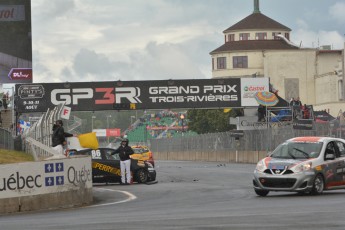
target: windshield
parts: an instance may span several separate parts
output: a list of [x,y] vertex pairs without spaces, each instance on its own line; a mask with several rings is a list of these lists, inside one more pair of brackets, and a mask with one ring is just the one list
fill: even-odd
[[322,147],[322,143],[320,142],[286,142],[281,144],[272,152],[271,157],[275,158],[294,159],[304,159],[315,158],[319,156]]
[[148,150],[143,148],[133,148],[135,154],[136,153],[140,154],[148,152]]

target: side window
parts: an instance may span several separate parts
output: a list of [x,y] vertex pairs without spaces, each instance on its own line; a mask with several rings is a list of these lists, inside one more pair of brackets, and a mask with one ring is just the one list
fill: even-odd
[[[336,154],[334,143],[335,142],[329,142],[326,147],[325,154]],[[336,157],[338,157],[337,154]]]
[[109,149],[105,149],[103,150],[105,159],[110,160],[114,159],[113,158],[111,154],[113,153],[113,150]]
[[336,143],[336,144],[338,148],[340,157],[345,157],[345,144],[339,141],[337,142]]
[[119,154],[117,153],[116,153],[113,155],[111,155],[111,152],[109,156],[110,158],[108,159],[113,160],[120,160]]

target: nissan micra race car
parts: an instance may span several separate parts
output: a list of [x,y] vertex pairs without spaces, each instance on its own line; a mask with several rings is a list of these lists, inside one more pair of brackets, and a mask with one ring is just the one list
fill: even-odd
[[265,196],[271,191],[283,191],[303,193],[307,193],[316,195],[321,194],[324,190],[341,189],[345,189],[345,140],[337,138],[325,137],[317,137],[311,136],[309,137],[298,137],[290,139],[281,144],[271,153],[265,158],[259,161],[254,172],[253,184],[256,194],[260,196]]

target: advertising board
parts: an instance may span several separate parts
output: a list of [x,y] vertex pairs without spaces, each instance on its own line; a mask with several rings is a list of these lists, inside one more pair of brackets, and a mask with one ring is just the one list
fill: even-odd
[[[30,84],[17,84],[15,92],[15,103],[16,111],[20,113],[43,112],[54,107],[59,104],[63,103],[67,106],[71,107],[72,111],[123,110],[165,109],[182,108],[237,108],[245,106],[258,106],[257,102],[252,98],[255,92],[268,89],[269,83],[268,78],[259,78],[254,81],[243,78],[228,78],[224,79],[163,80],[151,81],[130,81],[96,82],[40,83]],[[251,94],[242,94],[241,88],[247,89],[249,86],[251,90]]]
[[0,199],[5,198],[17,197],[53,193],[73,190],[77,190],[81,187],[86,188],[92,188],[92,178],[91,157],[79,157],[81,158],[64,159],[47,161],[10,164],[4,164],[0,165],[1,174],[0,183]]

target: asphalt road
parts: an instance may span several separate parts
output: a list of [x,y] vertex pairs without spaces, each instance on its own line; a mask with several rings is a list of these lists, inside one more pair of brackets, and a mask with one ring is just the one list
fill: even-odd
[[88,207],[51,211],[5,215],[0,217],[0,230],[16,229],[74,229],[90,230],[99,229],[204,229],[304,229],[345,229],[345,190],[329,191],[320,196],[297,195],[296,193],[271,193],[266,197],[257,197],[252,188],[252,176],[255,165],[249,164],[228,164],[212,162],[198,162],[156,161],[157,179],[158,183],[150,185],[142,184],[126,185],[94,185],[94,204]]

